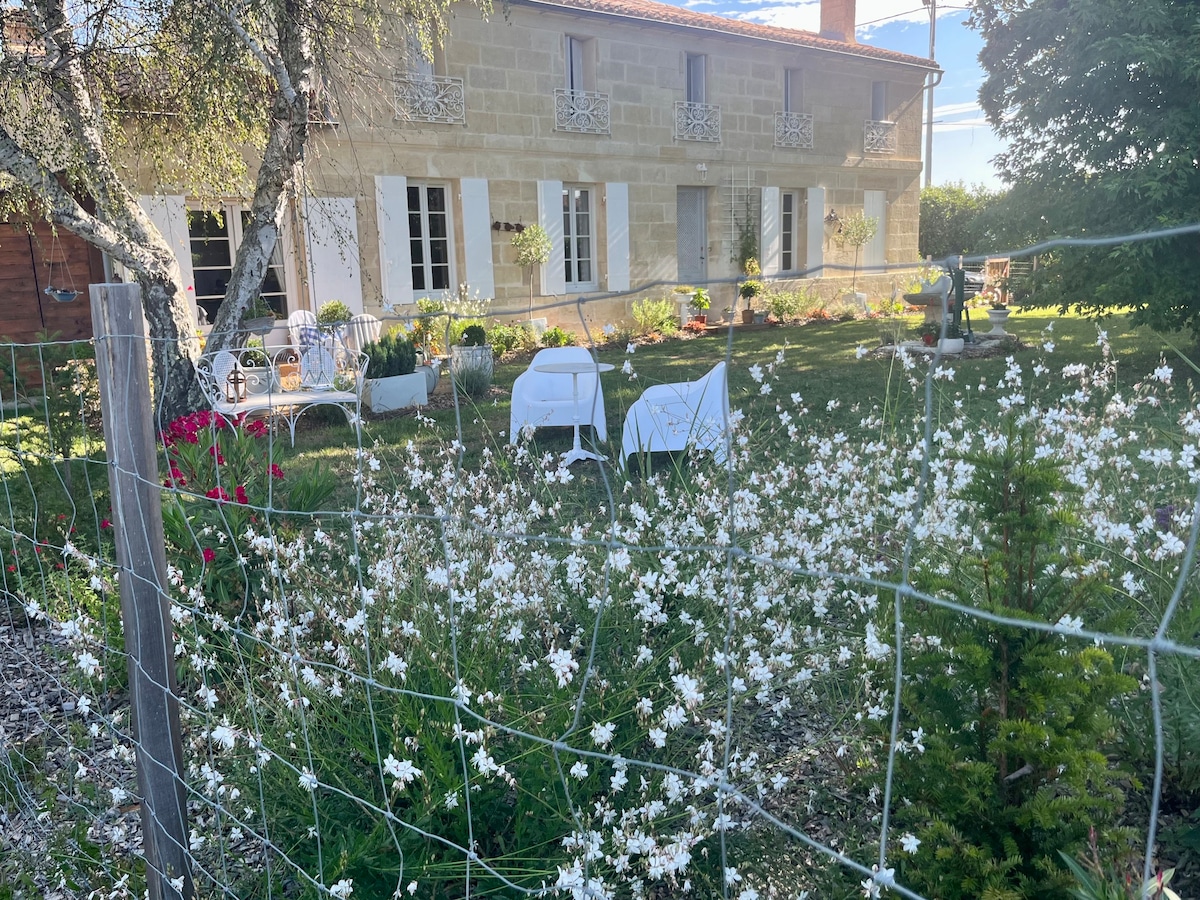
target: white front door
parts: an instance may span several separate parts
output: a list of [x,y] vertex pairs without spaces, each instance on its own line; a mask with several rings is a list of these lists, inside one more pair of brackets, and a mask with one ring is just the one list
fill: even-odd
[[682,187],[677,187],[677,258],[679,283],[701,285],[707,280],[707,189],[702,187]]

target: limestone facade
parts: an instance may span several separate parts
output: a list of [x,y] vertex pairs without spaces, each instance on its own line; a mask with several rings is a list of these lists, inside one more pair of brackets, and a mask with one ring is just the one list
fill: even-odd
[[[858,44],[837,30],[853,20],[854,0],[824,0],[823,36],[744,23],[641,0],[512,0],[486,20],[471,8],[455,8],[448,37],[431,62],[407,51],[383,62],[376,91],[353,95],[355,114],[335,114],[338,126],[317,129],[307,165],[309,198],[298,212],[287,275],[288,306],[314,308],[335,297],[366,313],[408,315],[420,296],[442,296],[465,284],[469,292],[494,298],[492,313],[517,320],[528,313],[530,276],[516,265],[511,240],[517,228],[537,223],[547,228],[555,248],[552,259],[534,275],[539,315],[572,329],[628,319],[631,301],[664,294],[681,281],[710,284],[714,308],[731,303],[742,257],[753,248],[767,278],[821,278],[825,287],[847,277],[853,251],[836,243],[838,221],[862,209],[880,220],[880,235],[860,253],[860,266],[916,260],[923,84],[933,62]],[[178,216],[160,208],[159,223],[179,231]]]

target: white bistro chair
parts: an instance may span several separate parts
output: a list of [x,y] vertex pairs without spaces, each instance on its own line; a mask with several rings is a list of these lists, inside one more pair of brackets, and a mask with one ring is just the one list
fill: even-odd
[[520,436],[537,428],[551,426],[574,426],[578,414],[578,424],[593,426],[597,440],[607,441],[607,433],[603,394],[598,373],[578,374],[578,412],[573,394],[573,376],[569,374],[554,374],[535,371],[537,366],[556,363],[593,363],[594,359],[590,351],[585,347],[545,348],[536,354],[527,370],[518,376],[513,386],[510,419],[510,444],[516,444]]
[[726,462],[729,408],[726,364],[722,361],[697,381],[653,386],[644,391],[641,397],[631,405],[626,415],[622,435],[622,463],[636,453],[680,451],[690,448],[711,451],[716,462]]
[[364,312],[353,316],[348,322],[346,328],[346,342],[351,350],[360,351],[368,344],[379,340],[382,322],[375,316]]
[[320,335],[316,316],[311,310],[301,309],[293,312],[288,316],[287,325],[291,342],[296,347],[298,351],[302,352],[309,347],[320,343]]

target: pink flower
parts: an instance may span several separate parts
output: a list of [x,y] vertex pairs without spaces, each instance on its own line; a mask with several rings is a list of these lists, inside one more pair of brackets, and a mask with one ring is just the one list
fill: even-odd
[[246,491],[243,485],[237,485],[235,489],[235,497],[237,503],[245,505],[249,503]]
[[270,466],[270,474],[277,479],[282,479],[285,477],[282,469],[277,464],[273,463]]
[[215,552],[212,548],[204,547],[202,552],[203,560],[207,563],[213,562],[216,556]]

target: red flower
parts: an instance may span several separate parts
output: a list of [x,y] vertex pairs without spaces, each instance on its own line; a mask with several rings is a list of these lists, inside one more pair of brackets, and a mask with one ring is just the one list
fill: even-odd
[[227,492],[222,487],[218,486],[211,489],[206,493],[206,497],[224,502],[228,501],[230,498]]
[[15,565],[13,564],[9,564],[7,568],[10,573],[15,573],[17,569]]
[[246,491],[243,485],[237,485],[235,489],[235,495],[236,501],[240,504],[246,505],[249,503]]
[[100,528],[104,529],[108,529],[112,527],[112,523],[107,518],[103,518],[101,524]]
[[213,562],[216,556],[215,552],[212,548],[204,547],[202,552],[203,560],[207,563]]
[[246,433],[254,437],[264,437],[267,433],[267,427],[264,421],[260,419],[252,422],[244,428]]
[[282,469],[277,464],[273,463],[270,466],[270,474],[277,479],[282,479],[285,477]]

